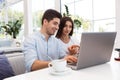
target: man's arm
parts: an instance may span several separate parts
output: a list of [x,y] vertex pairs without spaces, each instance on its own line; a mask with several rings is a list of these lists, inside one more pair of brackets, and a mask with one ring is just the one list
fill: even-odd
[[39,70],[40,69],[48,67],[48,63],[50,62],[46,61],[35,60],[32,65],[31,67],[31,71]]
[[[39,70],[40,69],[48,67],[48,65],[49,61],[45,61],[35,60],[32,65],[31,67],[31,71]],[[77,62],[77,58],[71,55],[68,55],[63,58],[64,59],[68,61],[66,62],[75,63]]]

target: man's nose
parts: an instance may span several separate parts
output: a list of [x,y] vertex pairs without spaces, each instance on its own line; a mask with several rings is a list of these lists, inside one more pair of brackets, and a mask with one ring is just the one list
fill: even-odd
[[56,26],[56,30],[60,29],[59,28],[59,26]]

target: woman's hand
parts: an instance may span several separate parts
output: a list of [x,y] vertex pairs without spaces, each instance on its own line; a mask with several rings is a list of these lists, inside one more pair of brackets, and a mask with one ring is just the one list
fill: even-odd
[[80,48],[80,46],[78,45],[73,45],[69,47],[68,48],[68,49],[70,53],[70,55],[74,55],[78,53]]

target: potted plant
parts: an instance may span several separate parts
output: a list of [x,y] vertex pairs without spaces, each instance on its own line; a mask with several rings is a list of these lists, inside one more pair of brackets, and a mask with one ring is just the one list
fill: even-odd
[[[73,19],[73,20],[75,27],[79,28],[80,26],[81,28],[81,24],[82,25],[80,20],[76,18]],[[64,5],[65,7],[66,12],[62,14],[64,15],[62,16],[66,16],[71,17],[69,16],[73,17],[77,17],[75,16],[71,16],[73,15],[69,14],[69,9],[67,5]]]
[[2,28],[6,33],[7,34],[11,36],[12,36],[13,39],[16,39],[18,34],[19,34],[21,27],[21,21],[19,20],[14,21],[16,22],[10,22],[7,24],[3,26],[1,26]]

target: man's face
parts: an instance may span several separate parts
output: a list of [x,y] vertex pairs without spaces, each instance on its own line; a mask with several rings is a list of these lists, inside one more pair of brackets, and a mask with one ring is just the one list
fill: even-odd
[[49,35],[54,35],[57,30],[59,29],[60,19],[58,18],[52,18],[54,19],[48,22],[47,20],[46,25],[46,33]]

